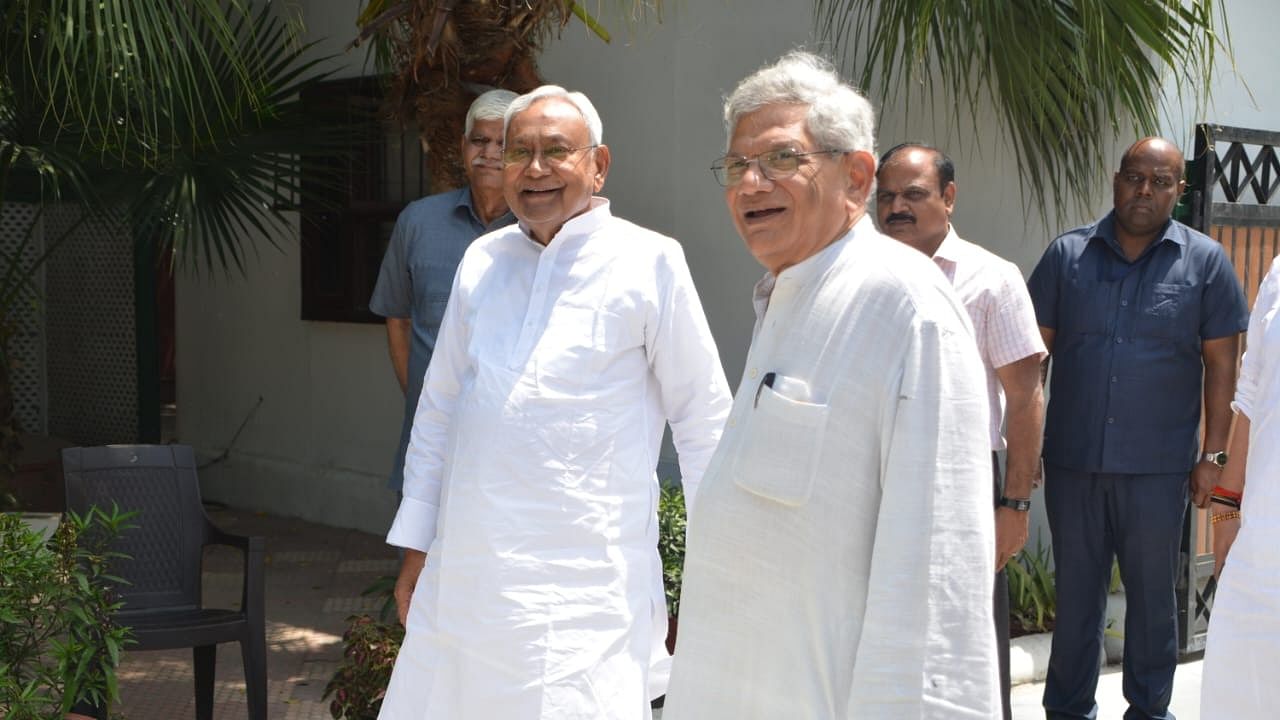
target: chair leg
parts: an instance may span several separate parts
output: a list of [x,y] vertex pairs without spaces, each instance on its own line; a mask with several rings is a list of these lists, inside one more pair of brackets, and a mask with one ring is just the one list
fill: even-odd
[[241,643],[242,658],[245,673],[249,720],[267,720],[267,670],[264,628],[259,627],[256,631],[252,628]]
[[216,659],[216,645],[193,647],[194,674],[195,678],[195,706],[197,720],[212,720],[213,714],[213,695]]

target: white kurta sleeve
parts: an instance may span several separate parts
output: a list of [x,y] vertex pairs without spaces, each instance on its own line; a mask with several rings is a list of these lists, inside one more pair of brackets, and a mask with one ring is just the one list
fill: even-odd
[[463,310],[467,302],[466,294],[460,290],[460,278],[463,273],[461,267],[456,275],[417,406],[405,459],[403,497],[387,538],[388,544],[426,552],[435,536],[446,460],[445,455],[455,404],[469,365],[467,350],[469,330]]
[[[1271,318],[1280,304],[1280,256],[1273,261],[1269,271],[1261,283],[1249,321],[1247,343],[1252,346],[1255,342],[1260,349]],[[1254,404],[1257,400],[1263,361],[1263,355],[1247,347],[1242,359],[1232,409],[1252,420],[1254,416]]]
[[659,385],[662,409],[672,429],[673,441],[678,454],[687,512],[692,510],[699,483],[720,438],[732,401],[731,395],[721,364],[717,348],[682,251],[676,246],[662,255],[668,267],[659,269],[658,290],[661,295],[657,317],[646,328],[645,342],[650,365]]
[[996,667],[991,595],[995,569],[987,404],[984,371],[971,339],[926,321],[915,323],[899,383],[885,400],[881,428],[881,499],[878,507],[865,614],[856,655],[847,717],[947,719],[996,717]]

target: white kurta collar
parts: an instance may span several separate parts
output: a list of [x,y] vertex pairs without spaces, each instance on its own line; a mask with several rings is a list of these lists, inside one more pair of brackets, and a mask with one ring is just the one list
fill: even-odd
[[[612,218],[609,199],[599,196],[592,196],[588,210],[569,219],[552,238],[547,247],[551,246],[563,238],[582,235],[588,235],[600,228]],[[528,226],[521,220],[518,225],[525,237],[531,242],[542,247],[529,231]]]
[[873,222],[865,213],[846,233],[815,254],[777,274],[770,271],[754,286],[753,303],[758,317],[762,317],[767,309],[770,298],[775,288],[781,283],[797,289],[822,276],[840,255],[845,244],[853,240],[876,232]]

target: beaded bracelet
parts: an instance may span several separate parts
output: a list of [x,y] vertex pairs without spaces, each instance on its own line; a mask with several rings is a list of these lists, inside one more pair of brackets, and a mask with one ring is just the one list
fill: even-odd
[[1241,513],[1238,509],[1224,513],[1210,516],[1211,524],[1217,525],[1216,524],[1225,520],[1238,519],[1241,517]]

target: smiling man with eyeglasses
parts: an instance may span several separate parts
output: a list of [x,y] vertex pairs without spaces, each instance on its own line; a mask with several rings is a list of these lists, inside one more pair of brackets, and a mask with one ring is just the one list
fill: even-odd
[[990,592],[994,567],[986,381],[966,312],[944,277],[924,255],[877,232],[866,210],[876,171],[872,107],[819,57],[796,51],[742,81],[725,103],[728,152],[712,165],[736,229],[767,274],[755,287],[756,325],[724,436],[712,459],[689,523],[678,644],[663,720],[728,720],[910,718],[989,720],[999,714]]
[[611,161],[598,114],[585,95],[546,85],[515,100],[506,113],[502,162],[503,192],[519,223],[476,239],[459,267],[417,412],[407,456],[404,497],[387,541],[406,550],[395,596],[407,632],[380,715],[384,719],[647,720],[651,699],[665,690],[666,620],[657,538],[655,471],[664,425],[670,423],[687,501],[692,508],[700,477],[718,440],[731,399],[716,349],[679,243],[611,215],[609,201],[594,194],[602,189]]

